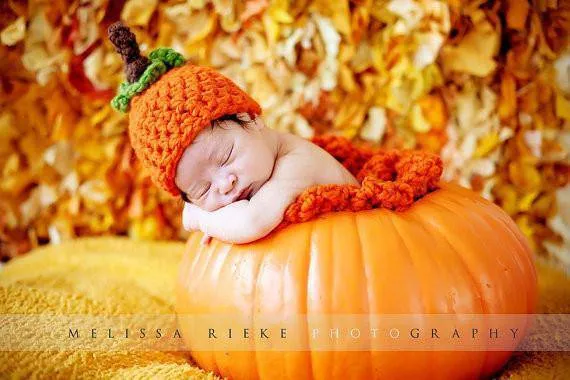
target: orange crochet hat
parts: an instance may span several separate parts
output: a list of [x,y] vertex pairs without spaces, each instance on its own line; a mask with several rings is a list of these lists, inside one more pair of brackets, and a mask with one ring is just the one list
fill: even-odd
[[203,129],[210,125],[212,121],[229,114],[246,113],[253,117],[262,113],[260,105],[229,79],[212,68],[194,65],[186,62],[182,56],[169,48],[159,48],[150,53],[149,58],[140,55],[134,34],[123,23],[117,22],[109,27],[108,31],[110,39],[126,65],[127,82],[121,84],[118,95],[111,102],[112,106],[119,111],[129,113],[129,137],[135,153],[145,167],[149,169],[153,182],[174,196],[181,192],[174,183],[177,165],[185,149]]

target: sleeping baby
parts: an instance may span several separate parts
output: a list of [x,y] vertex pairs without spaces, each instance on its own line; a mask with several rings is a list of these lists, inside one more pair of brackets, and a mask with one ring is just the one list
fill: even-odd
[[324,184],[359,184],[353,175],[327,152],[311,142],[292,134],[279,132],[266,127],[258,114],[253,120],[246,112],[232,115],[227,115],[212,122],[211,127],[202,130],[184,152],[177,166],[175,181],[185,203],[183,214],[183,225],[186,230],[201,230],[205,235],[202,242],[207,243],[211,236],[230,243],[247,243],[263,237],[273,230],[282,220],[286,209],[302,191],[313,185]]
[[247,243],[263,237],[279,225],[289,204],[308,187],[321,184],[359,184],[352,174],[324,150],[310,142],[288,133],[281,133],[266,127],[261,118],[262,110],[259,104],[235,83],[211,67],[201,66],[187,62],[181,54],[170,48],[160,47],[150,52],[148,57],[141,55],[135,36],[122,22],[117,22],[108,27],[109,39],[124,62],[127,81],[122,83],[110,104],[117,110],[129,114],[129,139],[134,151],[155,184],[173,196],[182,196],[184,201],[183,224],[186,229],[204,231],[206,243],[211,236],[230,243]]

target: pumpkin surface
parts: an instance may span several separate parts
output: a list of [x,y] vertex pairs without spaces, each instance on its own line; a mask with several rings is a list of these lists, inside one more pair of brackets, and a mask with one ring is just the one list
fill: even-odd
[[[252,316],[257,314],[317,316],[331,314],[527,314],[534,313],[537,302],[537,281],[533,255],[525,238],[511,218],[499,207],[469,190],[454,184],[441,182],[438,189],[416,200],[410,208],[397,212],[383,208],[358,211],[328,212],[307,221],[290,225],[250,244],[232,245],[214,239],[208,247],[200,245],[200,233],[193,234],[188,241],[179,272],[176,309],[178,314],[228,314]],[[233,379],[328,379],[335,378],[376,379],[466,379],[486,377],[499,370],[510,357],[512,351],[313,351],[192,351],[193,330],[182,317],[179,324],[193,359],[202,367]],[[524,328],[517,341],[524,336]]]

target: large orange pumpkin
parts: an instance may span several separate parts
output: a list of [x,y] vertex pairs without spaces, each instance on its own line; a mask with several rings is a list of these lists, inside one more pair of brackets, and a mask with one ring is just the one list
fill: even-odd
[[[177,311],[180,315],[223,314],[246,315],[301,315],[314,316],[330,314],[523,314],[534,313],[537,300],[537,282],[533,257],[525,238],[510,217],[497,206],[469,190],[450,183],[435,183],[432,190],[415,200],[409,208],[398,211],[382,208],[329,212],[310,216],[309,220],[283,226],[263,239],[245,245],[233,245],[214,240],[209,246],[200,246],[200,234],[194,234],[188,241],[180,269],[177,290]],[[192,339],[204,339],[182,317],[179,322],[185,340],[197,365],[233,379],[374,378],[430,378],[453,379],[486,377],[500,369],[509,358],[511,351],[283,351],[214,351],[192,350]],[[336,211],[326,202],[317,202],[322,210]],[[307,207],[301,206],[287,215],[298,215],[302,208],[306,214]],[[363,166],[362,162],[353,168],[357,173]]]

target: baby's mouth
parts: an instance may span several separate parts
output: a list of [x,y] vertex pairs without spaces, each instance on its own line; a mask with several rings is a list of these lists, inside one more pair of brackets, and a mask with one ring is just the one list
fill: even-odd
[[243,190],[242,190],[237,198],[237,201],[241,200],[248,199],[252,191],[252,186],[250,185]]

